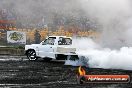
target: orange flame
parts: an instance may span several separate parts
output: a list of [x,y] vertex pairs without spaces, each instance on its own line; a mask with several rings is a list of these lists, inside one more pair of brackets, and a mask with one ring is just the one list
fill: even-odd
[[81,65],[78,69],[79,71],[79,75],[82,76],[86,74],[85,70],[82,68],[81,69]]

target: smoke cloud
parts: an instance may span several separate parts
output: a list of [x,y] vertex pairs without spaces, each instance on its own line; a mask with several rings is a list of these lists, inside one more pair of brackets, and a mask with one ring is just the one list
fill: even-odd
[[124,46],[132,46],[132,38],[131,40],[132,35],[130,33],[132,30],[132,14],[131,10],[132,10],[131,4],[132,4],[131,0],[80,0],[81,5],[83,9],[87,14],[90,17],[97,21],[101,26],[99,30],[100,30],[102,34],[101,37],[101,45],[104,47],[114,48],[118,48],[118,49]]
[[[131,66],[132,60],[132,47],[131,49],[132,43],[132,34],[131,36],[132,30],[132,7],[131,3],[132,4],[131,0],[14,0],[1,0],[0,3],[0,9],[5,9],[12,13],[12,16],[16,16],[14,18],[16,19],[18,24],[23,26],[28,25],[32,26],[33,27],[37,25],[41,20],[45,24],[50,24],[57,23],[58,18],[61,18],[62,22],[65,23],[69,23],[74,20],[67,21],[70,17],[71,18],[77,19],[73,22],[81,23],[81,26],[85,24],[89,26],[89,19],[93,21],[94,22],[98,23],[99,26],[96,31],[100,31],[101,33],[100,42],[94,42],[92,41],[94,40],[81,38],[82,39],[75,39],[73,40],[73,44],[77,49],[77,54],[80,56],[85,56],[86,60],[85,65],[87,65],[91,67],[104,68],[108,68],[127,69],[132,70],[132,64]],[[84,63],[80,63],[78,64],[82,64]],[[80,21],[83,20],[82,22]]]
[[[15,0],[1,0],[0,7],[0,9],[5,9],[12,13],[12,15],[17,21],[18,26],[28,26],[26,25],[33,27],[46,25],[50,25],[50,27],[59,25],[59,23],[64,24],[68,24],[72,25],[72,23],[77,24],[79,24],[75,26],[79,26],[83,29],[89,29],[88,27],[94,24],[94,22],[98,24],[100,26],[96,28],[96,31],[100,31],[101,32],[100,43],[102,47],[108,47],[113,49],[116,48],[120,49],[121,47],[128,46],[132,46],[132,38],[131,40],[132,34],[131,36],[132,29],[131,24],[132,26],[132,11],[131,13],[132,7],[132,1],[130,0],[75,0],[69,0],[71,1],[65,0],[19,0],[13,1]],[[92,21],[93,21],[93,23],[89,23]]]
[[74,39],[73,42],[74,47],[78,48],[77,49],[77,53],[79,57],[79,60],[74,61],[68,60],[65,62],[65,65],[82,66],[82,65],[85,66],[92,68],[97,68],[114,69],[119,69],[132,70],[132,47],[123,47],[117,50],[117,49],[104,48],[94,42],[92,39],[86,38],[85,39],[81,38],[82,39]]
[[24,27],[24,25],[29,25],[33,27],[35,27],[35,26],[43,21],[44,24],[51,24],[53,25],[54,20],[56,24],[58,19],[63,21],[63,24],[66,20],[67,22],[67,19],[73,17],[71,18],[76,18],[77,16],[77,18],[81,17],[83,12],[82,11],[79,6],[79,3],[74,1],[75,0],[66,1],[68,0],[15,0],[17,1],[11,0],[1,0],[0,3],[0,10],[3,9],[7,10],[9,16],[9,13],[12,13],[13,17],[14,15],[17,21],[17,23],[21,23]]
[[[77,48],[77,53],[79,56],[84,56],[86,60],[80,61],[70,62],[70,64],[77,65],[83,65],[88,66],[92,68],[102,68],[117,69],[121,69],[132,70],[132,38],[131,32],[132,34],[132,14],[131,10],[132,10],[131,4],[132,4],[131,0],[80,0],[81,6],[86,13],[87,13],[88,17],[93,18],[91,19],[95,20],[100,24],[100,28],[98,29],[101,33],[100,43],[96,43],[92,40],[88,39],[73,39],[76,41],[73,41],[74,46]],[[68,62],[67,60],[65,64],[69,64],[69,60]],[[82,59],[81,57],[79,58]]]

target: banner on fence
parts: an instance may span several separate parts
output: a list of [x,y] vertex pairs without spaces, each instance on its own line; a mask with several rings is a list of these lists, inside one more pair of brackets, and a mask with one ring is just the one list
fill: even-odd
[[7,42],[10,43],[24,44],[26,44],[26,36],[25,32],[13,31],[7,31]]

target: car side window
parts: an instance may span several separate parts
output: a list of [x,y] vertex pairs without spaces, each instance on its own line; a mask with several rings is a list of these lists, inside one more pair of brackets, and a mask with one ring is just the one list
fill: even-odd
[[70,38],[66,38],[60,37],[58,43],[58,45],[71,45],[72,44],[72,40]]
[[50,38],[49,37],[48,42],[47,44],[52,45],[54,45],[54,41],[55,42],[54,38]]
[[53,39],[55,38],[49,38],[45,40],[42,44],[43,45],[54,45],[55,40]]
[[64,39],[66,40],[66,44],[69,45],[70,45],[72,44],[72,40],[69,38]]

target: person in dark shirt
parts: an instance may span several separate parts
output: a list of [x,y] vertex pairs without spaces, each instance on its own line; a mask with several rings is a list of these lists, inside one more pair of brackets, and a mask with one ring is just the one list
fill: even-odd
[[36,30],[34,35],[35,39],[35,44],[39,44],[41,39],[41,36],[38,30]]

